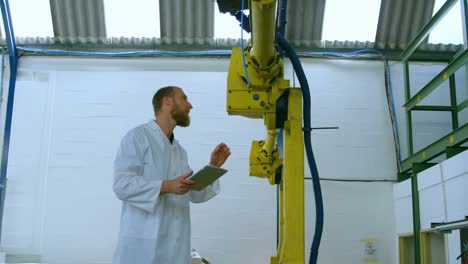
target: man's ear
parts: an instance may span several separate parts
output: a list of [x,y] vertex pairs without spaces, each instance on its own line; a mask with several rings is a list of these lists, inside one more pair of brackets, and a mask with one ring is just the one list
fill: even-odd
[[164,96],[166,97],[163,97],[163,104],[166,105],[172,105],[173,101],[173,98],[168,96]]

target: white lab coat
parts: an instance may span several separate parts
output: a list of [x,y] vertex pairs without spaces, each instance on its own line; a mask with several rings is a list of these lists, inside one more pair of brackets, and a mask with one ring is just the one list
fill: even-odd
[[113,258],[113,264],[191,264],[191,247],[190,214],[189,202],[197,203],[207,201],[218,193],[220,189],[218,180],[202,191],[190,191],[184,195],[166,194],[160,196],[162,181],[175,178],[191,170],[188,164],[187,153],[175,139],[172,144],[155,121],[152,121],[134,128],[125,135],[121,142],[120,148],[114,162],[114,192],[122,202],[120,229],[117,245]]

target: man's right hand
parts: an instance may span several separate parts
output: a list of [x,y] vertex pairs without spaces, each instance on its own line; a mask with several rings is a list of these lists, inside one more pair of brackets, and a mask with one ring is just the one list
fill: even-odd
[[160,194],[171,193],[173,193],[179,195],[185,194],[186,193],[193,188],[193,187],[195,183],[193,180],[188,179],[193,173],[193,171],[190,171],[172,180],[167,180],[163,181]]

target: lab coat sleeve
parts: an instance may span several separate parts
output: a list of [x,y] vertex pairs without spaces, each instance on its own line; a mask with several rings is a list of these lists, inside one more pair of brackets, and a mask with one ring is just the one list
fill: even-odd
[[145,152],[149,150],[149,144],[145,136],[134,131],[130,131],[122,140],[118,152],[114,161],[114,176],[113,189],[116,195],[120,200],[124,201],[133,206],[152,213],[154,212],[161,188],[162,184],[162,180],[153,180],[143,177],[143,171],[145,166],[144,159]]
[[193,203],[201,203],[206,201],[212,198],[217,195],[220,191],[220,184],[218,179],[204,189],[200,191],[191,190],[189,193],[190,195],[190,201]]

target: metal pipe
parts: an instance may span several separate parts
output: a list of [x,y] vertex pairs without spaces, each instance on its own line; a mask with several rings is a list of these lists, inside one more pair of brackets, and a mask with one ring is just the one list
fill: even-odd
[[276,148],[277,137],[278,135],[278,130],[274,129],[276,130],[267,130],[267,134],[264,142],[265,142],[262,148],[269,154],[273,152]]
[[252,32],[252,41],[251,39],[252,47],[250,52],[253,64],[257,69],[264,70],[272,66],[275,61],[277,53],[275,50],[276,37],[275,32],[276,28],[271,25],[275,25],[276,9],[276,0],[252,0],[250,5],[252,24],[251,22]]

